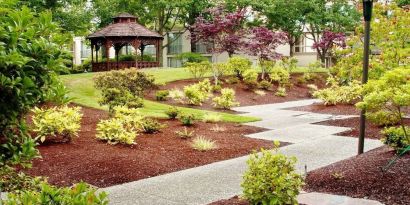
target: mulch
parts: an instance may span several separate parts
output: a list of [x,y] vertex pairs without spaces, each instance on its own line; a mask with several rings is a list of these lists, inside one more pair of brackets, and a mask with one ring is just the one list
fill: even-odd
[[[354,117],[354,118],[331,120],[326,121],[317,123],[315,124],[334,126],[345,127],[349,127],[352,129],[351,130],[339,133],[336,135],[353,137],[357,137],[359,136],[360,124],[360,118],[358,117]],[[382,136],[381,132],[384,128],[368,121],[366,121],[365,136],[365,138],[374,139],[380,139],[383,137]],[[410,125],[410,121],[409,117],[404,119],[404,124],[409,125]]]
[[239,198],[241,197],[235,196],[229,199],[225,199],[214,202],[209,204],[210,205],[249,205],[250,203],[246,200]]
[[190,168],[245,155],[261,148],[270,148],[274,145],[271,141],[261,140],[244,137],[244,135],[262,131],[265,129],[231,123],[217,123],[221,127],[226,127],[226,132],[214,132],[209,130],[216,124],[199,122],[192,128],[195,133],[216,141],[217,149],[205,152],[193,150],[190,146],[191,140],[184,140],[177,137],[174,131],[184,129],[179,121],[161,119],[160,122],[167,125],[160,133],[152,134],[142,134],[137,137],[135,145],[110,145],[95,138],[96,126],[100,119],[108,118],[107,112],[101,110],[84,107],[82,109],[83,114],[82,125],[78,138],[74,138],[70,143],[57,143],[49,142],[38,146],[43,158],[34,160],[32,169],[25,171],[31,175],[48,177],[49,183],[59,186],[69,186],[80,181],[84,181],[98,187],[104,187],[142,179]]
[[[313,81],[306,83],[299,83],[298,79],[304,74],[296,73],[291,75],[290,81],[292,85],[289,87],[287,87],[287,97],[281,97],[275,95],[278,85],[273,84],[272,88],[269,90],[264,90],[267,94],[264,96],[259,96],[252,91],[248,89],[243,83],[231,84],[225,83],[225,77],[219,82],[223,82],[222,88],[230,88],[234,89],[235,93],[236,101],[240,103],[241,106],[246,106],[264,104],[277,103],[296,100],[307,99],[311,98],[311,94],[309,92],[308,84],[314,84],[321,88],[325,87],[326,78],[326,74],[317,74],[319,78],[315,78]],[[155,100],[155,92],[159,90],[171,90],[176,88],[183,90],[184,86],[190,85],[202,80],[189,79],[187,80],[181,80],[168,83],[166,85],[160,86],[156,89],[149,92],[145,97],[151,100]],[[198,108],[217,111],[232,112],[234,111],[229,111],[218,109],[213,108],[212,103],[212,99],[210,98],[200,106],[194,106],[190,105],[182,104],[171,99],[160,102],[166,104],[194,108]],[[214,96],[218,96],[220,94],[214,93]]]
[[326,114],[341,115],[358,115],[360,114],[360,110],[358,109],[353,105],[342,104],[334,105],[325,105],[322,103],[314,103],[314,104],[306,106],[297,107],[289,108],[291,110],[300,111],[304,111],[309,112]]
[[386,204],[397,205],[406,205],[410,204],[410,153],[399,159],[390,169],[384,172],[380,169],[387,164],[389,160],[395,156],[395,152],[386,146],[384,146],[354,157],[333,164],[313,171],[309,172],[306,181],[307,184],[305,188],[308,191],[322,192],[349,196],[353,197],[374,199]]

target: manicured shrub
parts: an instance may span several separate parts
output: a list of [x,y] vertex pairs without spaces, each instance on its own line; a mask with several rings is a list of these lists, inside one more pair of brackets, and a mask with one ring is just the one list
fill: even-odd
[[384,136],[381,140],[383,143],[391,147],[399,152],[403,149],[409,146],[410,146],[410,138],[407,133],[410,133],[410,127],[406,126],[403,127],[394,127],[386,128],[381,132]]
[[280,60],[280,65],[286,70],[289,72],[290,72],[294,71],[297,67],[298,60],[294,57],[290,57],[285,58],[282,58],[281,62]]
[[287,95],[286,88],[284,87],[278,87],[277,91],[275,93],[276,96],[282,97],[286,97]]
[[[41,177],[33,177],[24,173],[25,172],[15,170],[15,168],[8,166],[4,166],[0,167],[0,178],[1,192],[11,192],[20,191],[25,190],[23,191],[39,190],[39,185],[40,183],[45,181],[45,179]],[[0,201],[1,203],[1,198]]]
[[313,96],[323,101],[325,105],[347,104],[351,104],[358,100],[360,97],[362,92],[362,88],[361,84],[357,81],[354,81],[348,84],[349,85],[344,85],[340,86],[336,81],[336,80],[332,78],[328,78],[328,84],[332,84],[329,88],[321,89],[323,90],[318,90],[313,93]]
[[192,145],[191,145],[193,149],[200,151],[206,151],[210,150],[218,148],[217,147],[215,141],[211,140],[208,139],[202,136],[199,136],[192,140]]
[[170,90],[169,93],[169,97],[175,101],[177,101],[181,103],[184,102],[185,97],[184,92],[178,89],[172,89],[174,90]]
[[33,123],[33,130],[36,134],[36,138],[43,142],[47,139],[61,137],[66,141],[71,141],[72,138],[78,136],[78,132],[81,126],[81,122],[82,114],[80,113],[81,107],[70,107],[64,106],[62,107],[56,107],[48,109],[41,109],[37,107],[33,109],[33,115],[32,119]]
[[165,110],[165,113],[168,117],[168,119],[176,119],[180,112],[180,111],[177,107],[173,106],[174,107],[170,107],[166,112]]
[[[102,73],[97,75],[94,79],[96,88],[101,91],[101,95],[102,97],[100,101],[100,105],[108,105],[111,113],[112,109],[116,106],[121,106],[126,105],[130,101],[142,101],[138,98],[143,98],[144,93],[146,90],[154,87],[154,78],[150,75],[137,71],[134,67],[129,69],[121,70],[116,70]],[[134,102],[133,105],[137,105]]]
[[299,175],[295,169],[296,160],[294,157],[290,158],[285,155],[278,153],[279,143],[275,142],[276,144],[274,151],[261,149],[261,154],[256,153],[252,154],[247,162],[248,168],[243,177],[243,181],[241,185],[243,189],[243,197],[251,204],[297,204],[297,197],[303,184],[303,178]]
[[231,84],[236,84],[240,82],[240,80],[238,78],[234,77],[230,76],[232,77],[228,77],[225,81],[226,83]]
[[206,73],[207,73],[211,71],[212,64],[208,61],[203,61],[201,62],[188,62],[184,63],[184,66],[187,71],[196,79],[198,79],[204,77]]
[[235,57],[230,57],[227,63],[230,70],[231,70],[235,73],[238,78],[242,78],[242,74],[247,70],[251,69],[252,62],[246,58],[235,56]]
[[277,66],[273,68],[272,69],[270,73],[270,77],[271,81],[277,83],[282,86],[285,85],[289,84],[290,75],[288,71],[280,67],[277,67]]
[[[200,84],[192,84],[194,85],[185,86],[184,89],[184,93],[187,103],[193,105],[202,105],[203,102],[209,98],[210,94],[210,92],[206,92],[206,90],[209,88],[203,86]],[[210,91],[212,88],[212,86],[210,86],[209,89]]]
[[235,101],[235,91],[232,89],[226,88],[221,90],[221,95],[217,97],[213,98],[213,103],[214,107],[218,108],[229,109],[233,107],[234,106],[238,106],[239,104],[239,103]]
[[212,92],[217,93],[218,93],[222,90],[222,86],[220,85],[214,85],[212,88]]
[[6,200],[2,201],[4,205],[11,205],[22,204],[26,205],[33,204],[55,204],[61,205],[65,204],[92,205],[108,205],[107,193],[103,192],[96,193],[96,189],[92,188],[88,185],[82,182],[68,188],[59,188],[43,183],[40,186],[40,190],[28,191],[24,191],[17,193],[9,193]]
[[167,90],[159,90],[161,91],[157,91],[156,94],[156,100],[159,101],[166,101],[166,100],[169,95],[169,91]]
[[188,63],[200,63],[204,61],[208,61],[208,59],[200,54],[201,53],[185,52],[178,55],[177,58],[183,61],[185,66]]
[[151,134],[161,131],[159,130],[165,127],[165,126],[156,120],[151,118],[145,118],[142,122],[142,130],[144,133]]
[[192,138],[194,135],[194,131],[189,131],[185,126],[184,129],[180,131],[177,131],[175,132],[179,138],[185,139]]
[[220,114],[212,113],[206,113],[202,118],[203,122],[208,123],[213,123],[220,122],[222,120],[222,116]]
[[184,126],[190,126],[194,125],[196,118],[193,114],[189,114],[183,113],[179,115],[179,119]]
[[119,61],[136,61],[137,58],[136,55],[130,54],[122,54],[124,55],[119,55]]
[[258,85],[258,80],[257,82],[258,77],[258,73],[253,69],[248,69],[250,70],[246,70],[243,74],[243,80],[246,86],[251,90],[255,89]]
[[126,119],[118,118],[110,118],[112,119],[105,120],[101,120],[97,125],[97,131],[96,138],[100,140],[106,141],[110,144],[115,144],[119,143],[128,144],[132,144],[136,143],[134,141],[137,135],[137,133],[134,125],[127,120]]
[[266,90],[270,90],[268,89],[272,88],[272,83],[266,80],[261,80],[263,81],[259,82],[259,88]]
[[205,93],[209,95],[212,91],[213,87],[211,84],[209,79],[204,79],[204,80],[199,82],[196,84],[201,92]]

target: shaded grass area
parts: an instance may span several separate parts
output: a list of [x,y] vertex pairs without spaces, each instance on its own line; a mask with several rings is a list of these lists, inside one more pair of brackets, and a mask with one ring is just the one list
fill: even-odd
[[[78,74],[64,75],[60,76],[61,79],[70,91],[70,97],[74,98],[74,102],[82,105],[94,108],[108,110],[108,106],[100,106],[98,102],[100,93],[94,88],[93,77],[97,73],[84,73]],[[191,75],[182,68],[156,68],[154,69],[142,69],[140,70],[152,75],[156,78],[156,83],[163,84],[172,81],[191,78]],[[166,117],[164,111],[168,110],[171,106],[153,101],[145,100],[143,109],[142,107],[140,112],[148,116],[162,118]],[[232,114],[224,113],[221,112],[222,120],[228,122],[240,122],[238,123],[250,122],[259,120],[258,118],[241,116]],[[191,113],[200,118],[206,113],[215,113],[210,111],[205,111],[197,109],[179,107],[180,110],[185,113]]]

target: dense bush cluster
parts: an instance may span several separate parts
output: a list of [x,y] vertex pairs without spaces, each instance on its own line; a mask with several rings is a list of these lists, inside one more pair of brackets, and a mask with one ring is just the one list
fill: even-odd
[[313,94],[314,97],[321,99],[324,103],[325,105],[348,104],[353,104],[359,100],[362,93],[362,88],[361,84],[357,81],[355,81],[351,82],[346,85],[339,85],[334,78],[328,78],[328,85],[329,83],[331,87],[320,90],[315,91]]
[[221,95],[216,97],[212,99],[214,107],[219,108],[225,109],[229,109],[235,106],[238,106],[239,104],[239,103],[235,101],[235,92],[233,89],[225,88],[221,90]]
[[130,69],[109,71],[99,74],[95,77],[95,87],[101,91],[101,95],[102,97],[100,101],[100,105],[108,105],[110,112],[113,112],[113,108],[116,106],[123,106],[125,105],[129,107],[140,107],[143,105],[142,100],[145,91],[154,87],[155,85],[153,76],[140,72],[133,68]]
[[404,149],[410,146],[410,138],[408,134],[410,133],[410,127],[408,126],[405,126],[401,127],[392,127],[386,128],[381,132],[384,136],[381,140],[383,143],[393,148],[399,152]]
[[72,138],[78,136],[78,132],[81,126],[81,122],[82,114],[80,113],[81,107],[70,107],[64,106],[62,107],[56,107],[48,109],[35,108],[31,111],[33,111],[33,115],[32,119],[33,123],[33,130],[36,134],[36,138],[43,142],[47,139],[61,137],[66,141],[71,141]]
[[251,155],[247,162],[248,168],[243,177],[243,181],[241,185],[243,189],[243,197],[252,204],[297,204],[297,197],[303,184],[303,179],[297,172],[295,169],[296,158],[290,158],[282,154],[277,153],[279,144],[280,143],[276,142],[275,153],[270,150],[261,150],[261,154],[256,153]]
[[211,63],[208,61],[202,61],[200,62],[188,62],[184,63],[184,66],[187,71],[196,79],[198,79],[204,77],[206,73],[210,72],[211,70]]
[[242,78],[242,74],[246,71],[250,69],[252,64],[247,58],[239,57],[240,56],[235,56],[230,58],[229,59],[227,65],[228,65],[228,69],[234,72],[238,78]]
[[184,88],[184,96],[188,104],[195,105],[200,105],[211,96],[212,86],[210,83],[209,79],[206,79],[202,81],[192,85],[186,86]]

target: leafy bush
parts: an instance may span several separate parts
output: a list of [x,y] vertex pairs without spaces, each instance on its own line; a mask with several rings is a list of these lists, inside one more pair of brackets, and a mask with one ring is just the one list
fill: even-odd
[[128,126],[134,128],[135,130],[139,130],[142,129],[142,125],[145,118],[140,112],[139,109],[135,108],[131,108],[122,106],[119,106],[114,108],[114,118],[121,119],[127,127]]
[[151,134],[158,132],[159,132],[160,129],[165,128],[163,127],[165,126],[156,120],[151,118],[147,118],[142,121],[142,129],[144,133]]
[[25,172],[17,171],[16,172],[15,168],[8,166],[4,166],[0,167],[0,183],[1,187],[0,191],[5,192],[16,192],[24,190],[25,191],[32,190],[36,190],[40,189],[39,184],[44,181],[44,179],[40,177],[33,177],[24,173]]
[[209,140],[202,136],[198,136],[193,140],[192,145],[191,145],[193,149],[200,151],[206,151],[218,148],[216,146],[215,141]]
[[243,197],[252,204],[297,204],[297,197],[303,184],[303,179],[297,172],[295,169],[296,158],[290,158],[278,152],[279,143],[275,142],[274,154],[271,150],[261,150],[261,154],[256,153],[252,154],[247,162],[248,168],[243,177],[243,181],[241,185],[243,189]]
[[282,86],[288,84],[289,84],[290,75],[288,71],[282,68],[278,67],[273,67],[270,73],[270,78],[272,82],[275,82]]
[[226,83],[231,84],[236,84],[240,82],[240,80],[238,78],[234,77],[230,76],[232,77],[228,77],[225,81]]
[[259,96],[265,96],[266,94],[266,92],[262,90],[255,90],[254,93]]
[[284,58],[280,61],[280,65],[286,70],[289,72],[291,72],[297,68],[297,66],[298,60],[294,57],[290,57],[292,58]]
[[165,113],[168,117],[170,119],[176,119],[180,112],[180,111],[177,107],[173,106],[174,107],[170,107],[166,112],[165,110]]
[[44,100],[45,93],[52,87],[53,77],[56,73],[67,70],[64,64],[62,45],[61,40],[65,41],[65,37],[57,24],[53,22],[51,12],[33,12],[26,7],[22,7],[14,1],[2,1],[1,5],[0,26],[0,118],[0,167],[9,164],[19,164],[24,166],[29,165],[32,158],[38,156],[38,152],[35,148],[35,141],[28,135],[25,123],[25,114],[33,107]]
[[184,63],[185,66],[188,63],[200,63],[204,61],[208,61],[208,59],[200,54],[201,53],[186,52],[179,54],[177,57],[177,59],[182,60]]
[[[140,102],[146,90],[154,87],[154,78],[150,75],[138,71],[134,68],[129,69],[111,71],[102,73],[97,75],[94,79],[96,88],[101,91],[102,95],[102,99],[100,101],[100,105],[108,105],[111,113],[114,107],[117,106],[127,105],[128,101]],[[133,103],[133,105],[140,104],[142,103]]]
[[403,149],[409,146],[410,146],[410,136],[409,138],[408,134],[410,131],[410,127],[406,126],[405,125],[404,129],[401,127],[395,127],[385,128],[382,132],[384,136],[381,140],[383,143],[391,147],[400,152]]
[[80,113],[81,107],[69,107],[65,106],[60,108],[54,107],[55,108],[46,109],[34,108],[33,111],[34,114],[32,118],[33,124],[33,130],[36,134],[36,138],[43,142],[49,138],[63,137],[62,138],[67,141],[71,141],[72,137],[78,136],[78,132],[81,126],[81,120],[82,114]]
[[389,111],[379,110],[381,111],[369,112],[371,113],[366,113],[366,117],[369,121],[374,123],[379,126],[386,126],[395,125],[399,123],[401,118],[396,114],[393,113]]
[[68,89],[65,86],[58,78],[57,76],[54,76],[51,81],[52,81],[51,84],[48,89],[44,94],[44,101],[46,102],[50,102],[54,104],[61,105],[67,104],[72,101],[73,98],[69,97],[68,93],[69,93]]
[[137,58],[136,55],[130,54],[122,54],[124,55],[119,55],[119,61],[136,61]]
[[219,96],[212,99],[214,107],[226,109],[229,109],[233,107],[234,106],[238,106],[239,104],[239,103],[235,101],[235,92],[233,89],[225,88],[221,90],[221,96]]
[[286,89],[285,87],[278,87],[277,91],[275,93],[276,96],[285,97],[287,96]]
[[208,123],[213,123],[220,122],[222,120],[222,116],[220,114],[212,113],[206,113],[202,118],[203,122]]
[[27,204],[70,204],[93,205],[107,205],[108,203],[107,195],[104,191],[97,194],[95,189],[84,183],[79,183],[75,185],[70,188],[59,188],[49,185],[45,183],[40,184],[41,190],[30,191],[26,191],[18,193],[9,193],[6,200],[2,201],[4,205]]
[[266,90],[268,90],[272,87],[272,83],[266,80],[261,80],[263,81],[259,82],[259,88]]
[[206,73],[208,73],[211,69],[212,66],[210,62],[208,61],[204,61],[200,62],[190,62],[184,63],[185,69],[196,79],[204,77]]
[[165,101],[169,95],[170,92],[167,90],[159,90],[161,91],[157,91],[156,94],[156,100],[159,101]]
[[184,92],[178,89],[172,89],[174,90],[170,90],[169,93],[169,97],[175,101],[181,102],[181,103],[183,102],[185,97]]
[[97,125],[97,131],[96,138],[100,140],[106,141],[110,144],[115,144],[119,143],[128,144],[134,144],[134,141],[137,135],[136,130],[134,126],[129,124],[129,121],[119,118],[110,118],[112,119],[105,120],[101,120]]
[[209,79],[203,79],[205,80],[201,81],[196,84],[201,92],[209,94],[212,92],[213,86],[211,84]]
[[195,105],[202,105],[203,102],[209,98],[210,94],[211,93],[206,91],[209,89],[209,92],[212,88],[212,86],[206,87],[208,85],[203,85],[199,83],[197,84],[195,84],[187,86],[184,87],[184,94],[188,104]]
[[343,86],[338,85],[333,78],[328,78],[328,84],[332,84],[329,88],[321,89],[323,90],[318,90],[313,93],[313,96],[320,99],[324,102],[325,105],[348,104],[352,104],[353,103],[360,98],[362,92],[362,88],[361,84],[357,81],[352,82],[347,85],[341,85]]
[[243,80],[245,84],[248,88],[252,90],[258,86],[258,73],[253,69],[248,69],[250,70],[246,70],[243,74]]
[[222,86],[220,85],[214,85],[212,88],[212,92],[216,93],[221,91],[222,90]]
[[192,138],[194,135],[194,131],[189,131],[185,126],[183,131],[178,131],[174,132],[178,135],[177,136],[183,139],[185,139]]
[[194,125],[196,118],[193,114],[187,114],[183,113],[179,115],[179,119],[184,126],[190,126]]
[[235,73],[238,78],[242,78],[242,74],[247,70],[251,69],[252,62],[245,58],[237,56],[229,58],[229,59],[227,63],[230,70],[231,70]]
[[215,85],[218,85],[219,83],[219,79],[223,76],[228,74],[231,73],[232,70],[230,68],[226,63],[216,63],[212,64],[212,73],[214,80]]

